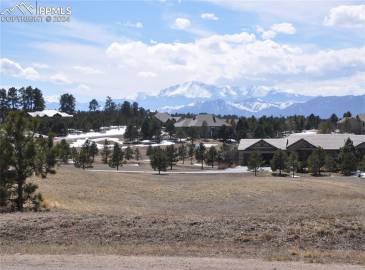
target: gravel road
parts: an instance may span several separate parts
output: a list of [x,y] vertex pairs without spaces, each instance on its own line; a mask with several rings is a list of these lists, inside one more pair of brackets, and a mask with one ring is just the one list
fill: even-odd
[[1,255],[0,260],[1,270],[22,270],[26,269],[35,270],[48,270],[61,269],[66,270],[70,269],[85,270],[103,269],[112,270],[158,270],[209,270],[275,270],[273,269],[288,270],[296,269],[305,270],[322,270],[326,269],[337,270],[341,270],[345,269],[352,270],[365,269],[361,266],[337,264],[312,264],[297,262],[270,262],[253,259],[214,258],[170,257],[125,256],[107,255],[13,255]]

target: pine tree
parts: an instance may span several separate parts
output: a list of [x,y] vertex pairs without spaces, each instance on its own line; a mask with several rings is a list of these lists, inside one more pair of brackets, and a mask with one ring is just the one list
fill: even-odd
[[[10,156],[10,165],[12,169],[10,173],[14,175],[13,179],[14,179],[13,185],[15,208],[19,211],[23,211],[25,204],[29,202],[36,211],[40,204],[41,196],[35,193],[37,186],[26,182],[27,178],[34,174],[44,176],[52,170],[55,163],[53,159],[48,154],[53,151],[53,145],[48,141],[42,141],[42,145],[39,146],[40,140],[36,140],[33,131],[37,129],[37,123],[34,119],[28,120],[22,113],[16,112],[12,112],[8,114],[5,122],[3,132],[6,139],[5,144],[6,142]],[[43,149],[49,149],[46,151]]]
[[125,150],[125,159],[128,160],[132,159],[133,158],[133,154],[134,152],[132,148],[128,146]]
[[188,147],[188,156],[190,157],[191,165],[193,164],[193,160],[195,152],[195,145],[193,144],[189,144]]
[[92,142],[89,149],[89,153],[92,159],[92,162],[94,162],[95,157],[98,153],[99,152],[98,149],[97,144],[94,142]]
[[110,153],[111,155],[111,151],[109,147],[109,143],[107,139],[106,138],[103,145],[103,149],[101,154],[102,156],[102,161],[104,164],[108,164]]
[[308,158],[308,162],[307,160],[309,170],[312,174],[313,175],[321,175],[321,168],[324,166],[325,162],[325,153],[322,148],[318,147],[320,148],[315,149],[312,153]]
[[298,169],[299,162],[298,160],[298,156],[296,152],[291,152],[288,158],[287,164],[287,168],[292,171],[292,175],[293,179],[295,177],[295,173]]
[[60,100],[60,106],[59,110],[62,112],[68,113],[69,114],[73,114],[75,113],[76,101],[73,95],[71,94],[66,93],[66,94],[61,95]]
[[135,158],[138,162],[139,161],[141,157],[140,151],[139,151],[138,147],[136,147],[134,152]]
[[347,175],[351,175],[352,172],[356,170],[357,166],[357,160],[358,162],[356,150],[351,139],[349,138],[348,138],[345,143],[344,148],[343,146],[340,150],[339,157],[339,163],[342,174]]
[[217,159],[217,153],[218,155],[216,148],[213,146],[211,146],[208,150],[206,156],[206,162],[209,166],[210,164],[212,168],[214,167],[214,163]]
[[280,176],[282,175],[282,171],[286,169],[287,161],[287,154],[282,150],[280,149],[275,152],[272,160],[271,161],[271,167],[272,171],[274,171],[279,170],[279,174]]
[[166,147],[166,154],[169,166],[171,171],[174,164],[175,165],[178,160],[178,155],[176,150],[174,146],[175,145],[170,145]]
[[167,152],[159,147],[157,147],[151,152],[150,157],[150,162],[151,166],[154,170],[158,170],[158,173],[160,176],[161,172],[162,171],[166,171],[168,165],[168,161],[166,153]]
[[195,157],[198,162],[201,162],[201,169],[205,168],[204,167],[204,162],[206,158],[206,148],[204,144],[202,143],[200,143],[195,152]]
[[64,163],[68,163],[68,161],[71,155],[71,151],[70,146],[66,141],[65,139],[62,139],[60,143],[56,145],[57,155],[58,158]]
[[92,99],[89,104],[89,110],[90,112],[94,112],[98,110],[99,108],[99,104],[97,100],[96,99]]
[[121,166],[124,158],[124,154],[118,143],[115,143],[113,149],[110,161],[109,162],[109,166],[113,168],[117,167],[116,168],[118,172],[119,169],[119,166]]
[[329,172],[333,172],[335,171],[337,166],[336,167],[336,162],[332,155],[328,154],[326,154],[325,159],[325,163],[324,165],[327,171]]
[[254,171],[254,175],[257,176],[257,172],[258,170],[262,165],[263,161],[261,155],[257,152],[256,151],[252,153],[251,154],[248,161],[248,169]]
[[185,144],[181,144],[179,148],[178,149],[178,154],[180,161],[181,159],[183,164],[184,164],[185,158],[187,154],[187,150]]

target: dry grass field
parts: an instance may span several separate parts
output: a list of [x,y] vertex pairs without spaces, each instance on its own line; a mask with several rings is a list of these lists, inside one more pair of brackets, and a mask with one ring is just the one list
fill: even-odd
[[272,260],[286,260],[314,262],[335,262],[359,264],[365,264],[365,181],[352,177],[319,177],[284,178],[265,176],[254,177],[250,174],[172,174],[168,175],[136,174],[85,171],[68,166],[61,166],[56,174],[44,179],[35,180],[44,196],[50,211],[37,213],[16,213],[0,215],[0,250],[2,254],[19,252],[23,253],[72,254],[85,253],[133,255],[206,256],[261,258]]

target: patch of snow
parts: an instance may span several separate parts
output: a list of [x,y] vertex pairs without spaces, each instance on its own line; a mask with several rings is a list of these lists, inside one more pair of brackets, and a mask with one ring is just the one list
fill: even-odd
[[209,143],[211,144],[207,143],[204,143],[204,146],[207,148],[209,148],[213,146],[213,147],[217,147],[218,145],[219,144],[215,144]]
[[118,127],[112,127],[108,130],[107,130],[100,132],[89,132],[77,134],[69,134],[65,137],[59,137],[56,139],[63,139],[70,140],[74,139],[91,138],[103,137],[110,136],[123,136],[126,130],[126,126],[122,126]]

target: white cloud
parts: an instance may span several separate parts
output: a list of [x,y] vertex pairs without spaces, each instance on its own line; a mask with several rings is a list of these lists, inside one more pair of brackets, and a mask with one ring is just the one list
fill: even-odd
[[189,28],[191,25],[191,23],[189,19],[185,18],[176,18],[174,23],[173,26],[174,28],[182,30]]
[[32,66],[36,68],[43,69],[48,69],[49,67],[49,65],[42,63],[33,63]]
[[324,21],[324,25],[331,26],[365,26],[365,5],[342,5],[333,8],[330,10],[328,16],[325,17]]
[[71,84],[72,82],[65,74],[61,73],[56,73],[58,74],[53,75],[50,77],[50,81],[55,83],[58,84]]
[[275,38],[276,36],[276,32],[271,30],[267,30],[269,31],[263,31],[262,33],[262,37],[264,40],[271,39]]
[[131,22],[127,21],[129,22],[121,23],[117,23],[120,24],[125,27],[136,28],[143,28],[143,26],[144,26],[142,22],[134,22],[136,23]]
[[147,71],[141,71],[140,73],[139,71],[137,75],[140,77],[148,78],[152,78],[157,76],[156,73]]
[[6,58],[1,58],[0,61],[1,72],[8,75],[16,77],[18,77],[30,80],[35,80],[39,78],[39,73],[32,67],[23,67],[18,63]]
[[200,17],[205,20],[219,20],[219,18],[213,13],[202,13]]
[[[226,84],[243,86],[252,85],[284,86],[280,89],[294,89],[296,85],[299,92],[304,94],[322,91],[321,94],[331,94],[330,90],[335,88],[335,80],[341,81],[344,86],[346,81],[354,84],[335,91],[346,93],[359,91],[361,84],[359,76],[354,75],[358,73],[365,73],[365,47],[327,50],[321,50],[276,42],[270,39],[266,40],[257,39],[254,34],[245,32],[223,35],[216,34],[205,37],[198,37],[192,42],[173,42],[169,43],[133,41],[114,41],[105,49],[84,44],[62,43],[45,43],[36,47],[49,59],[53,60],[49,63],[57,76],[49,76],[44,79],[50,81],[50,77],[58,83],[71,83],[79,86],[74,88],[68,86],[68,90],[86,99],[93,97],[103,99],[107,94],[116,98],[134,98],[138,91],[154,93],[165,87],[186,81],[196,80],[216,84]],[[85,73],[85,69],[79,67],[88,67],[103,72],[94,77]],[[258,26],[258,32],[265,31]],[[325,87],[326,83],[332,87]]]
[[73,66],[73,69],[77,71],[80,71],[81,73],[91,75],[96,74],[100,74],[103,72],[97,69],[89,66]]
[[274,24],[270,27],[272,31],[274,31],[278,33],[281,33],[291,35],[296,33],[296,29],[294,27],[291,23],[280,23],[278,24]]
[[296,33],[296,30],[294,26],[290,23],[281,23],[277,24],[274,24],[270,26],[270,29],[266,30],[260,26],[258,26],[256,27],[256,31],[261,34],[262,39],[266,40],[270,39],[274,39],[277,35],[278,34],[286,34],[291,35]]

